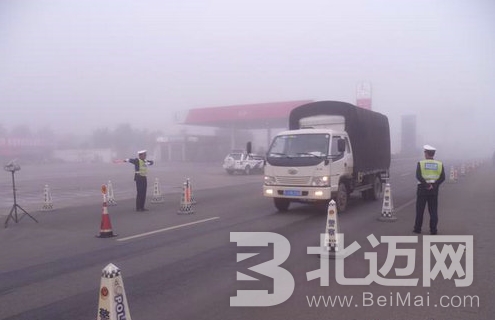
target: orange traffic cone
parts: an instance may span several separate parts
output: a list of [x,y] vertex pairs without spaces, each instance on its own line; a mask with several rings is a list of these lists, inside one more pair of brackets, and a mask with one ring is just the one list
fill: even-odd
[[102,190],[103,198],[103,205],[101,222],[100,229],[100,233],[97,237],[101,238],[105,238],[117,236],[113,233],[107,206],[107,189],[106,185],[103,185],[101,189]]

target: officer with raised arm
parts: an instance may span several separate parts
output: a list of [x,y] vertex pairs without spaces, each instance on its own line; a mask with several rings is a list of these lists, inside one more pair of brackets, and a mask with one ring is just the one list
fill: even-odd
[[145,208],[145,204],[147,189],[147,169],[148,165],[153,165],[154,162],[146,159],[146,150],[142,150],[138,152],[138,158],[132,158],[123,160],[126,162],[133,163],[135,171],[134,176],[134,180],[136,183],[137,194],[136,197],[136,211],[140,212],[149,210]]

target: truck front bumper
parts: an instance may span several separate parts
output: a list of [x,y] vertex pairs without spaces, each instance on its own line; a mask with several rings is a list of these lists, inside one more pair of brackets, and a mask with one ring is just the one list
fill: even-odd
[[308,201],[329,200],[331,197],[332,191],[330,187],[307,187],[287,186],[265,185],[263,187],[263,193],[265,197],[278,198],[283,198],[294,199],[300,201]]

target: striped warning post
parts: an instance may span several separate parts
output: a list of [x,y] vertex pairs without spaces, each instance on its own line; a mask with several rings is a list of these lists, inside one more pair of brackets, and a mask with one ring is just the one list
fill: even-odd
[[197,202],[194,196],[192,185],[192,184],[189,178],[187,178],[187,182],[189,186],[190,194],[191,198],[191,202],[192,204],[196,204]]
[[96,320],[131,320],[131,317],[128,304],[123,281],[120,269],[110,262],[102,271],[99,293],[99,300]]
[[155,177],[153,192],[151,203],[160,203],[164,202],[164,200],[159,183],[159,179]]
[[327,209],[327,217],[324,238],[321,248],[320,259],[329,258],[334,259],[339,251],[340,242],[339,239],[339,234],[340,230],[338,220],[338,215],[336,203],[333,199],[329,203]]
[[187,181],[183,183],[183,189],[179,211],[176,213],[181,214],[193,214],[194,210],[192,206],[191,196],[189,182],[188,184],[188,180],[185,180]]
[[53,204],[52,197],[50,189],[48,185],[45,185],[44,188],[44,201],[42,207],[42,211],[51,211],[55,208],[53,208]]
[[451,166],[449,177],[449,183],[454,183],[456,182],[455,175],[455,170],[454,166]]
[[394,211],[393,201],[392,196],[390,183],[386,183],[383,198],[382,210],[381,214],[378,219],[379,221],[388,222],[394,222],[398,219],[397,218]]
[[108,204],[109,206],[113,206],[117,205],[117,203],[114,196],[114,192],[112,183],[109,179],[107,187],[108,189],[107,205]]

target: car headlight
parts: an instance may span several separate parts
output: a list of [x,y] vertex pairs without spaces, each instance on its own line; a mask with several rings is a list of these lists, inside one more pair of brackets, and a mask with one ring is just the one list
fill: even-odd
[[329,177],[327,176],[321,176],[317,177],[313,177],[312,185],[315,186],[328,186],[329,184]]
[[267,185],[273,185],[277,182],[276,181],[275,177],[271,176],[264,176],[264,184]]

